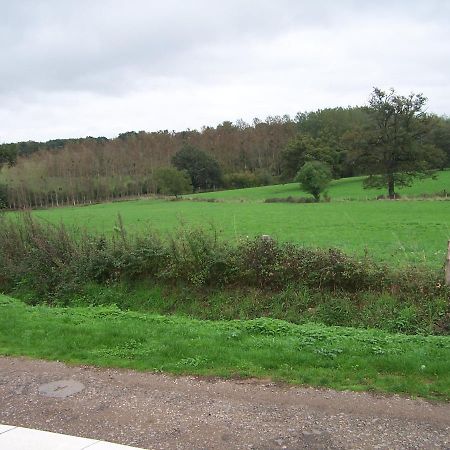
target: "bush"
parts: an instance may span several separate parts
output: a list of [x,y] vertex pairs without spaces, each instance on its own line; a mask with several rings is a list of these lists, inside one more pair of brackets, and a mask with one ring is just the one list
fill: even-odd
[[224,187],[228,189],[235,189],[255,187],[259,185],[259,181],[257,177],[254,173],[248,172],[237,172],[235,173],[231,173],[224,175],[223,179]]
[[155,171],[154,178],[157,188],[157,192],[166,195],[173,195],[177,197],[182,194],[191,193],[193,189],[191,183],[190,176],[186,172],[178,170],[174,168],[169,167],[167,168],[160,168]]
[[[349,321],[349,314],[355,314],[358,303],[351,300],[368,294],[380,297],[387,295],[407,308],[401,314],[397,306],[384,326],[396,330],[418,330],[427,320],[442,333],[448,332],[450,289],[442,284],[441,274],[426,267],[393,268],[385,264],[377,263],[368,258],[350,256],[336,249],[315,249],[277,242],[269,237],[243,240],[234,245],[220,239],[215,230],[182,229],[167,239],[161,239],[159,235],[150,231],[143,235],[134,236],[126,233],[119,219],[115,235],[108,237],[38,222],[27,215],[14,219],[0,217],[0,291],[19,290],[32,293],[33,301],[56,301],[72,292],[81,292],[88,283],[107,285],[117,282],[149,281],[167,286],[178,286],[199,289],[257,289],[270,295],[285,292],[289,285],[295,293],[288,300],[280,298],[281,302],[295,302],[294,317],[305,310],[307,303],[301,289],[317,292],[320,298],[337,297],[341,303],[330,308],[328,319],[337,322]],[[369,323],[384,319],[374,310],[362,322]],[[325,320],[324,311],[317,316]],[[272,304],[271,310],[281,309]]]
[[296,176],[295,181],[299,182],[302,189],[307,192],[313,195],[316,201],[318,202],[321,194],[329,184],[332,176],[330,167],[325,163],[318,161],[308,161],[301,167]]
[[264,203],[315,203],[317,202],[315,198],[313,197],[294,197],[290,196],[285,198],[278,197],[265,199]]

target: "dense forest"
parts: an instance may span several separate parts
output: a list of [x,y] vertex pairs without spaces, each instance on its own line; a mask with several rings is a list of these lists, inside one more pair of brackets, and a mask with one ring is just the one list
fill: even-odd
[[[174,156],[183,148],[199,149],[221,168],[214,182],[205,185],[204,189],[236,188],[291,181],[302,164],[309,160],[318,160],[329,164],[335,179],[365,173],[365,167],[358,159],[358,150],[361,145],[361,136],[371,120],[367,106],[344,108],[332,108],[298,114],[293,119],[288,116],[269,117],[264,120],[255,119],[251,125],[243,121],[225,122],[215,127],[204,127],[200,130],[144,132],[126,132],[113,139],[104,138],[60,139],[43,143],[25,142],[0,145],[0,206],[13,209],[86,203],[166,192],[157,180],[164,179],[159,170],[174,166]],[[422,139],[427,145],[427,166],[431,169],[439,169],[450,166],[450,118],[429,115],[430,129]],[[193,189],[203,190],[201,183]]]

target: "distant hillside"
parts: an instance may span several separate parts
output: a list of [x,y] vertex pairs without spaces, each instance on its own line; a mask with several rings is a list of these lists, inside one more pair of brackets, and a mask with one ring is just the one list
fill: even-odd
[[[335,179],[366,173],[355,162],[352,156],[357,140],[358,131],[368,125],[368,115],[363,107],[331,108],[299,114],[293,119],[287,116],[269,117],[263,121],[255,118],[251,125],[241,121],[223,123],[215,127],[203,127],[200,131],[192,130],[177,132],[165,130],[153,132],[124,132],[114,139],[88,137],[77,139],[57,139],[42,143],[32,141],[0,145],[0,208],[27,208],[96,202],[120,198],[152,194],[162,192],[155,173],[159,168],[171,166],[173,156],[186,144],[199,149],[211,156],[218,162],[223,176],[220,183],[215,187],[234,188],[268,185],[291,180],[305,160],[317,159],[330,165]],[[436,125],[427,137],[427,145],[441,154],[433,168],[440,169],[450,166],[450,118],[434,117]],[[14,152],[18,154],[17,163],[12,167],[7,166]]]

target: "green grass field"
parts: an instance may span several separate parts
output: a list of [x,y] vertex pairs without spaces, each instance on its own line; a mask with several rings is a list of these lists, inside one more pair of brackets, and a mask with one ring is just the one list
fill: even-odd
[[[74,225],[109,234],[114,233],[117,216],[121,215],[127,229],[131,231],[144,231],[150,227],[163,233],[172,232],[182,225],[193,226],[214,227],[225,239],[237,239],[241,237],[268,234],[282,241],[290,241],[314,247],[336,247],[353,254],[362,254],[366,252],[374,258],[395,264],[412,263],[423,263],[438,268],[443,266],[448,239],[450,235],[450,201],[432,199],[428,200],[388,201],[365,201],[366,198],[373,198],[381,192],[374,190],[362,190],[362,178],[348,178],[334,181],[329,190],[332,201],[328,203],[313,204],[263,203],[266,198],[304,195],[296,184],[291,184],[199,194],[192,197],[218,198],[220,202],[169,201],[152,199],[107,203],[89,206],[57,208],[33,212],[38,217],[54,223],[63,222],[68,225]],[[418,181],[413,187],[399,191],[404,195],[413,195],[450,190],[450,170],[439,173],[437,179]],[[351,198],[357,201],[343,201]]]
[[[292,196],[295,197],[310,195],[300,190],[299,183],[289,183],[282,185],[270,186],[222,191],[207,193],[196,194],[189,197],[198,197],[222,199],[228,201],[263,201],[267,198],[284,197]],[[360,200],[367,200],[374,199],[380,195],[385,194],[385,190],[373,189],[363,189],[363,181],[364,177],[353,177],[333,181],[328,189],[328,193],[333,201]],[[450,194],[450,170],[437,173],[436,179],[417,180],[413,186],[404,188],[398,189],[399,194],[406,197],[440,192],[446,190]]]
[[250,377],[269,377],[276,380],[342,389],[394,392],[445,400],[450,399],[450,342],[449,337],[396,335],[380,331],[327,326],[314,324],[296,325],[268,318],[245,321],[202,321],[174,316],[164,316],[119,310],[115,307],[65,308],[31,307],[11,298],[0,295],[0,355],[18,355],[100,366],[120,367],[185,374]]
[[227,202],[215,203],[182,201],[176,202],[160,200],[141,200],[127,202],[107,203],[85,207],[69,207],[36,211],[35,216],[56,223],[62,221],[69,225],[75,225],[107,233],[113,233],[117,215],[121,213],[126,229],[142,231],[150,227],[165,233],[174,230],[182,224],[189,226],[213,226],[227,239],[268,234],[278,239],[319,247],[337,247],[347,252],[361,254],[366,251],[375,258],[393,263],[425,263],[435,267],[441,267],[444,261],[447,241],[450,237],[450,201],[396,201],[344,202],[312,204],[269,204],[257,202]]

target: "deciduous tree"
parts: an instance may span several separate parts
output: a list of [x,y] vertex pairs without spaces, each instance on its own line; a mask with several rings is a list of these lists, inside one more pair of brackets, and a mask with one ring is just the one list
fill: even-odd
[[432,176],[431,168],[436,167],[437,162],[441,159],[445,159],[443,152],[431,144],[425,139],[432,129],[434,119],[425,113],[427,99],[421,94],[412,93],[407,96],[398,95],[392,88],[388,93],[374,87],[367,110],[371,120],[369,126],[362,134],[358,147],[356,163],[363,171],[369,175],[365,182],[365,187],[387,187],[389,198],[395,198],[395,186],[410,186],[414,178]]
[[222,175],[221,169],[217,160],[203,151],[191,145],[184,145],[174,156],[172,159],[172,163],[177,169],[186,171],[190,175],[192,184],[195,190],[202,189],[209,189],[220,186]]
[[182,194],[192,193],[192,186],[189,175],[186,172],[180,171],[174,168],[169,167],[167,168],[160,168],[155,171],[154,178],[158,191],[162,194],[169,195],[174,195],[177,197]]
[[331,181],[331,171],[328,165],[319,161],[308,161],[302,166],[297,175],[295,181],[299,182],[303,190],[313,195],[316,201],[320,201],[320,196]]

